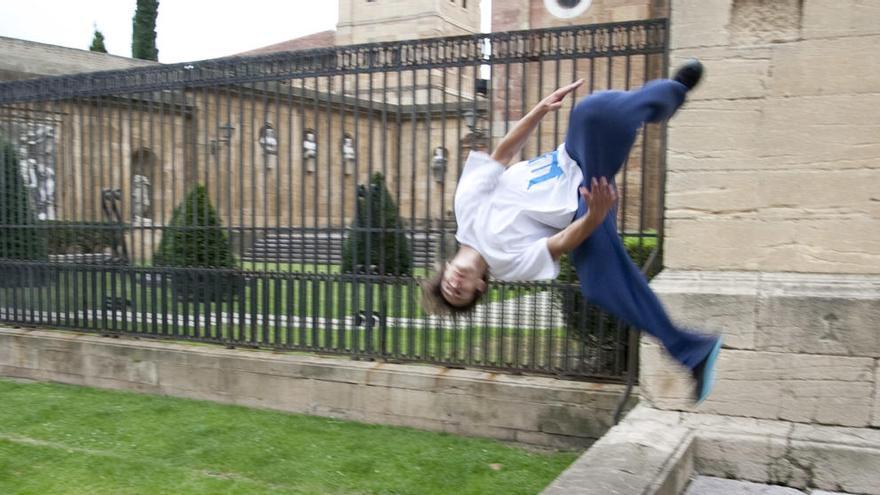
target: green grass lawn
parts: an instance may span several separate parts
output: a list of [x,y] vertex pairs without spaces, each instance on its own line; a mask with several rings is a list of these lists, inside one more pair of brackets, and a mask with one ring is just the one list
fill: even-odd
[[319,494],[537,494],[578,456],[573,452],[535,452],[493,441],[259,410],[194,401],[51,384],[23,383],[0,380],[0,493],[7,494]]

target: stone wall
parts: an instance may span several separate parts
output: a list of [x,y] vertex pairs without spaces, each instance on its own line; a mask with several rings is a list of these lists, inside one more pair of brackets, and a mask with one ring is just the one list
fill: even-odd
[[[726,415],[854,427],[880,427],[880,336],[880,208],[875,187],[880,161],[880,122],[875,113],[880,92],[880,73],[875,46],[880,39],[880,1],[791,0],[772,2],[752,0],[674,0],[672,6],[672,62],[693,56],[704,60],[708,77],[669,125],[665,271],[652,282],[675,321],[686,327],[725,334],[725,345],[718,362],[718,383],[712,395],[697,411]],[[691,382],[650,337],[642,345],[642,392],[655,408],[690,410]]]
[[337,25],[336,44],[342,45],[461,35],[480,32],[480,0],[381,0],[377,1],[357,0],[339,0],[339,20]]
[[425,366],[362,362],[303,355],[227,349],[217,347],[107,338],[76,333],[0,328],[0,376],[22,378],[205,400],[372,423],[386,424],[554,447],[585,447],[611,427],[612,416],[623,391],[621,386]]
[[877,1],[795,0],[764,2],[753,0],[673,1],[672,64],[688,57],[701,57],[708,70],[707,82],[694,93],[686,107],[669,125],[667,195],[666,266],[673,269],[704,270],[732,270],[880,274],[880,203],[875,185],[880,162],[880,123],[873,109],[880,107],[880,57],[875,47],[880,38],[880,5]]
[[[674,319],[691,328],[723,331],[726,347],[720,355],[718,380],[714,393],[697,410],[701,412],[757,418],[857,427],[880,427],[880,383],[877,372],[880,367],[880,282],[876,276],[778,273],[665,271],[652,282]],[[681,410],[690,409],[691,380],[651,338],[644,338],[642,346],[641,380],[643,396],[658,408]]]

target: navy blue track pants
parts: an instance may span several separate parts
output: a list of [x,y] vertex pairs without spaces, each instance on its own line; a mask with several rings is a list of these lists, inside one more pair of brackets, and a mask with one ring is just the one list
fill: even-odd
[[[616,211],[611,211],[600,226],[572,253],[572,261],[579,278],[583,295],[587,300],[631,325],[656,337],[676,360],[691,369],[707,356],[717,337],[685,330],[674,326],[665,310],[636,265],[631,261],[617,232]],[[572,111],[566,139],[566,150],[582,169],[585,185],[589,187],[591,179],[605,177],[610,182],[625,163],[640,128],[645,122],[659,122],[669,119],[684,102],[687,89],[684,85],[672,80],[655,80],[634,91],[603,91],[594,93],[576,104]],[[586,205],[582,197],[575,219],[586,214]]]

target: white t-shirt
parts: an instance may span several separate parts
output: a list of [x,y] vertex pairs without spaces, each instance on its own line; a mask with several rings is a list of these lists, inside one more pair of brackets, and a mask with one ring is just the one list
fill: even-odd
[[477,250],[485,259],[494,278],[509,281],[546,280],[556,278],[559,273],[559,264],[552,259],[547,244],[548,238],[569,225],[578,206],[578,188],[584,177],[576,162],[566,153],[563,143],[554,151],[528,161],[519,162],[506,168],[483,152],[471,152],[460,177],[454,204],[458,228],[456,235],[458,241]]

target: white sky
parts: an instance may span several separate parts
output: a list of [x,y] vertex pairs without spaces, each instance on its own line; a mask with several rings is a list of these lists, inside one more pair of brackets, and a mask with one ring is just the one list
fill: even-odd
[[[157,44],[160,62],[167,63],[194,61],[230,55],[329,29],[335,29],[338,13],[337,0],[249,0],[245,1],[201,0],[160,0],[157,23]],[[95,25],[104,34],[107,51],[112,54],[131,57],[132,20],[136,6],[136,0],[0,0],[0,36],[15,38],[87,50],[91,43]],[[481,0],[483,31],[488,31],[491,0]]]

